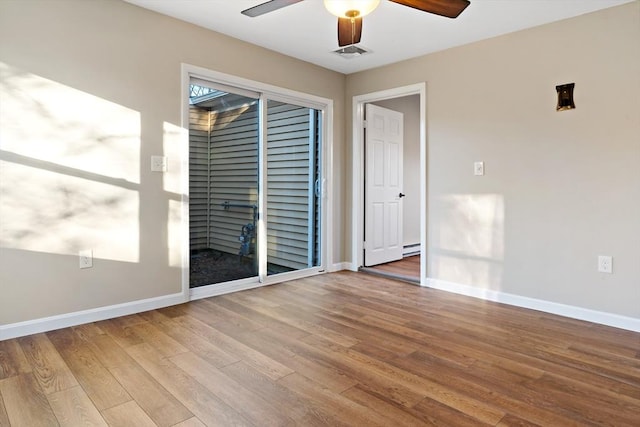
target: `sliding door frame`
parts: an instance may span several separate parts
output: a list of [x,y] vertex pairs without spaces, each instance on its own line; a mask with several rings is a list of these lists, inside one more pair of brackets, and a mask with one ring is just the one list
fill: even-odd
[[[181,200],[182,228],[182,291],[186,300],[191,300],[268,285],[321,273],[328,270],[328,266],[333,258],[333,232],[334,226],[332,218],[328,213],[333,211],[333,192],[330,180],[333,175],[333,100],[230,75],[187,64],[182,64],[181,73],[182,86],[181,103],[181,125],[183,132],[181,139],[181,166],[182,196]],[[259,109],[259,190],[259,203],[261,215],[258,224],[258,236],[265,237],[267,166],[266,148],[267,132],[267,100],[279,101],[317,110],[320,114],[322,139],[320,156],[321,172],[320,193],[321,205],[319,266],[273,275],[266,275],[266,238],[258,238],[257,254],[259,262],[258,280],[249,279],[190,289],[189,284],[190,252],[189,239],[189,86],[192,78],[210,82],[214,86],[227,86],[260,94]]]

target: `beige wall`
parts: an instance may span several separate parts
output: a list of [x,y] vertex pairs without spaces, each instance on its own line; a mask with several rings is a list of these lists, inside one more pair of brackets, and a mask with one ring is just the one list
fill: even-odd
[[[342,235],[342,152],[345,76],[115,0],[38,1],[4,0],[0,2],[0,43],[2,139],[0,146],[0,325],[177,293],[181,290],[180,204],[181,182],[179,131],[181,117],[180,86],[181,62],[334,100],[335,171],[332,184],[336,195],[336,235]],[[168,174],[150,173],[150,156],[163,153],[169,157]],[[78,269],[78,249],[93,248],[94,268],[83,270]],[[334,263],[342,260],[341,241],[336,239]]]
[[[428,205],[428,274],[431,278],[640,319],[640,1],[625,5],[348,76],[347,102],[357,95],[427,81]],[[556,85],[575,81],[575,111],[555,112]],[[614,273],[610,275],[596,272],[598,255],[613,255]],[[473,161],[485,161],[485,177],[473,175]]]

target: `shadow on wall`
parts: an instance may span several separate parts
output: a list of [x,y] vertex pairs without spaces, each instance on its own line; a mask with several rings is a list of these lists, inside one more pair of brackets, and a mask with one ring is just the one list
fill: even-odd
[[[78,271],[78,250],[92,249],[95,259],[138,264],[143,261],[141,246],[145,226],[143,218],[155,217],[153,223],[167,229],[154,230],[164,243],[163,258],[151,260],[161,266],[179,267],[181,263],[181,201],[179,173],[163,174],[162,188],[153,202],[164,206],[151,212],[144,206],[150,199],[142,190],[143,173],[149,166],[146,156],[142,156],[142,118],[139,112],[34,74],[0,63],[0,243],[0,250],[6,255],[20,253],[27,257],[34,255],[35,263],[21,263],[22,267],[39,269],[40,254],[71,256],[70,261]],[[164,155],[177,156],[182,129],[165,121],[163,131]],[[42,278],[60,281],[59,271],[43,272]],[[12,278],[16,275],[5,271],[3,278]],[[6,287],[26,285],[4,282]],[[34,288],[47,286],[43,284],[31,284]]]
[[433,249],[429,267],[430,275],[436,279],[498,291],[502,288],[504,256],[505,229],[505,214],[504,197],[499,194],[455,194],[439,197],[433,210],[440,215],[434,219],[433,227],[430,233],[431,245]]
[[3,64],[1,86],[2,100],[1,113],[2,145],[0,149],[2,168],[0,215],[3,223],[0,243],[1,247],[62,254],[73,254],[83,248],[89,248],[97,242],[104,243],[103,257],[137,263],[139,244],[130,238],[139,234],[138,224],[139,202],[137,195],[140,179],[140,113],[37,76],[22,72]]

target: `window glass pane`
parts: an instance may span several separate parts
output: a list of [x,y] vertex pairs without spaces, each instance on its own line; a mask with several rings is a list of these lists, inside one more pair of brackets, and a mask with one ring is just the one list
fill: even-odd
[[320,206],[319,187],[321,166],[319,161],[320,145],[320,111],[282,102],[269,100],[267,104],[267,223],[267,275],[308,268],[320,265]]
[[190,235],[190,288],[257,276],[258,272],[256,223],[258,212],[258,99],[222,90],[193,80],[190,86],[189,127],[189,175],[190,197],[189,201]]

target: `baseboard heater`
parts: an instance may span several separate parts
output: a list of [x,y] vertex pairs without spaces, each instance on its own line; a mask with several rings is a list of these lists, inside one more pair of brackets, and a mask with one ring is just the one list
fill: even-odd
[[416,243],[416,244],[407,245],[403,246],[403,257],[418,255],[420,254],[420,247],[421,247],[420,243]]

